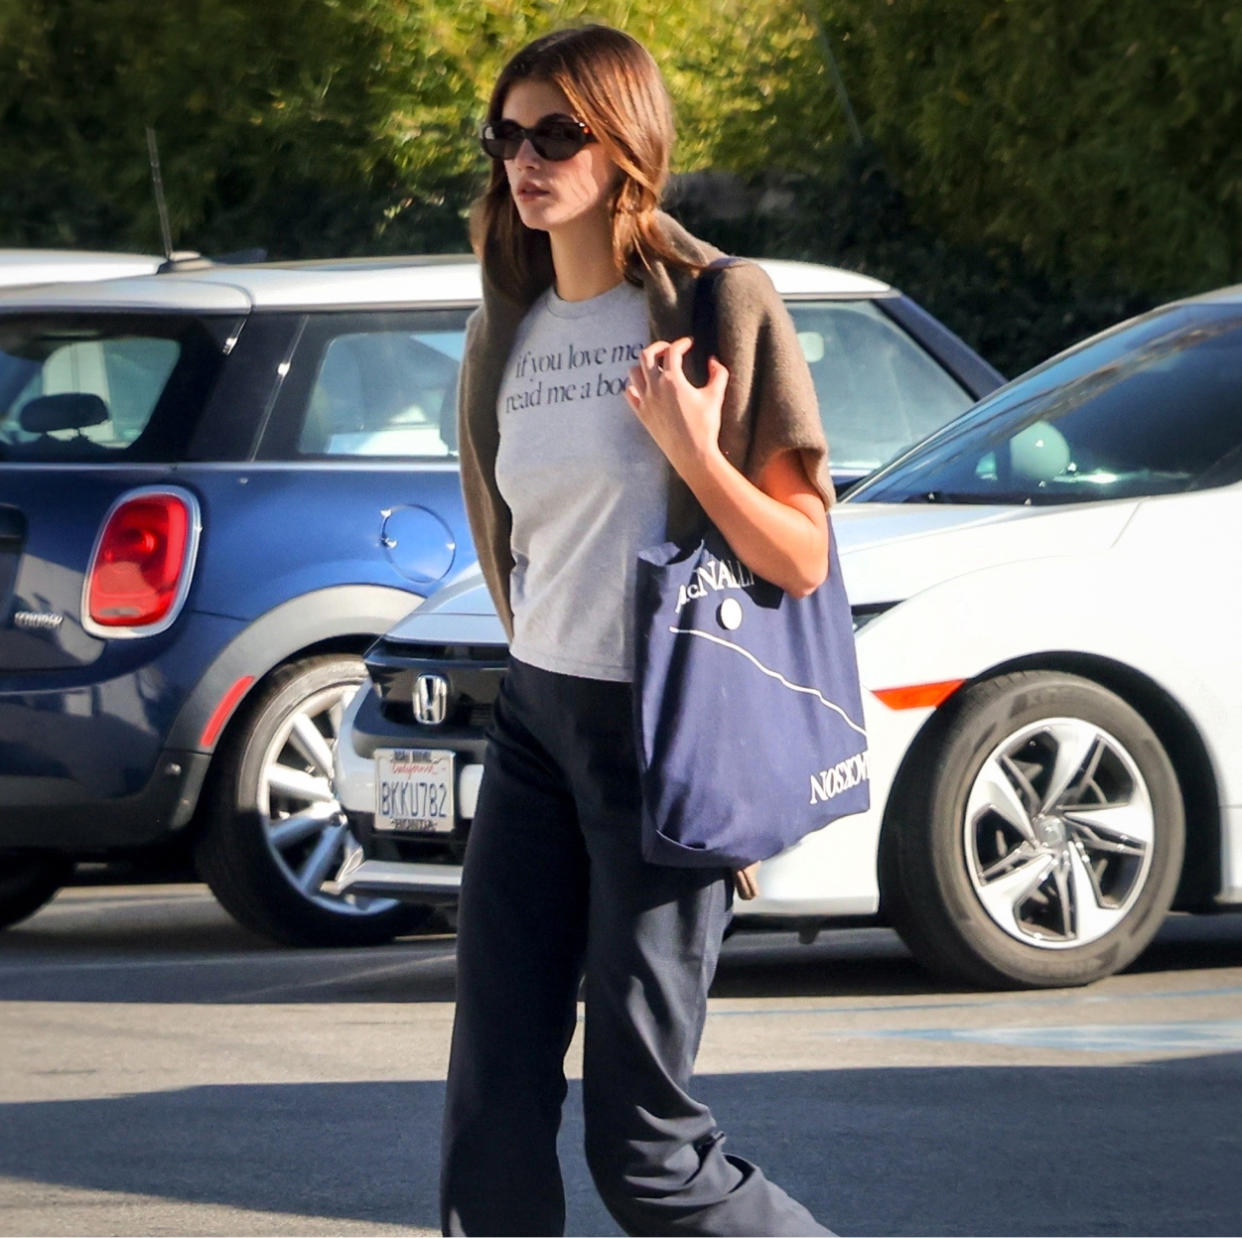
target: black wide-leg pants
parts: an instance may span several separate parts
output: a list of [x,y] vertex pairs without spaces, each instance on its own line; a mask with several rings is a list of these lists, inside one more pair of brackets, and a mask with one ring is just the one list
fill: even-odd
[[731,898],[729,872],[650,865],[641,858],[639,795],[628,685],[555,674],[513,660],[498,702],[479,803],[467,850],[458,917],[457,996],[443,1136],[442,1223],[446,1234],[543,1235],[564,1233],[565,1202],[556,1144],[566,1086],[562,1061],[574,1031],[579,981],[584,981],[585,1010],[583,1095],[587,1162],[602,1199],[619,1224],[632,1235],[802,1235],[830,1233],[751,1163],[726,1153],[711,1113],[687,1092]]

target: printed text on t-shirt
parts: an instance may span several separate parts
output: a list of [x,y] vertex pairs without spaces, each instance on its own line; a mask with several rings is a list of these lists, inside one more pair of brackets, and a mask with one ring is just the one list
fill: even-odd
[[564,404],[578,400],[622,395],[626,387],[629,367],[638,361],[643,347],[641,343],[607,345],[581,349],[572,344],[553,352],[537,352],[526,350],[520,353],[512,370],[512,385],[521,389],[511,391],[505,398],[505,414],[538,407]]

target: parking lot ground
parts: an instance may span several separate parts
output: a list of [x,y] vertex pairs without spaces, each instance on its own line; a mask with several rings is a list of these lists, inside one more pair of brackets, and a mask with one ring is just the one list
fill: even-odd
[[[949,988],[918,970],[895,937],[880,928],[831,932],[804,948],[789,934],[736,933],[726,944],[699,1063],[698,1091],[730,1135],[730,1149],[756,1160],[842,1234],[1236,1234],[1242,1231],[1242,1134],[1236,1118],[1242,1086],[1242,915],[1172,920],[1133,970],[1087,989],[1000,994]],[[0,939],[0,1226],[2,1234],[416,1234],[436,1231],[435,1183],[439,1118],[452,1012],[452,937],[422,936],[376,950],[294,951],[272,946],[236,928],[199,885],[77,886]],[[617,1234],[595,1197],[580,1155],[577,1046],[570,1054],[564,1154],[572,1234]]]

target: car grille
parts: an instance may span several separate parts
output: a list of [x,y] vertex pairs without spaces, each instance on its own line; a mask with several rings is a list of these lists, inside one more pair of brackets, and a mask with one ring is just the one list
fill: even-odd
[[367,652],[366,661],[369,674],[379,690],[381,713],[396,723],[418,725],[413,706],[415,684],[421,675],[438,675],[448,683],[444,725],[478,731],[488,728],[506,664],[504,651],[494,646],[463,646],[419,645],[382,638]]
[[[451,711],[450,716],[457,726],[472,731],[485,731],[490,725],[495,707],[491,702],[485,703],[476,702],[469,705],[464,711],[458,710]],[[386,719],[404,725],[417,725],[411,699],[381,697],[380,712]]]

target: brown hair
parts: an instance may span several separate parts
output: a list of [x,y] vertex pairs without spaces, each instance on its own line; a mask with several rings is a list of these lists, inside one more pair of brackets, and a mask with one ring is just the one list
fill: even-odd
[[[660,228],[657,212],[668,174],[674,131],[671,105],[662,76],[653,58],[636,39],[611,27],[593,24],[556,31],[535,40],[513,56],[498,76],[488,107],[487,121],[499,122],[509,89],[520,80],[539,80],[560,88],[577,117],[588,126],[621,174],[611,203],[613,256],[619,273],[633,283],[640,283],[640,270],[656,259],[686,268],[698,265],[671,245]],[[472,207],[471,242],[502,294],[526,302],[553,282],[551,251],[547,233],[526,228],[518,217],[502,162],[494,161],[486,189]]]

